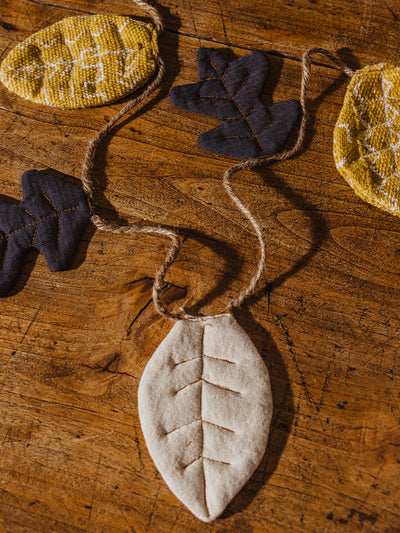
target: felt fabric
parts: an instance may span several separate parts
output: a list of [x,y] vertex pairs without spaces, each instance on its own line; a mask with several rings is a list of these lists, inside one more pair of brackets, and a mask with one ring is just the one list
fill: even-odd
[[199,136],[198,145],[205,150],[229,156],[247,159],[269,154],[275,154],[281,150],[300,113],[299,103],[292,99],[270,105],[264,105],[259,98],[268,74],[269,64],[268,58],[260,51],[255,51],[230,62],[217,50],[210,48],[200,48],[197,54],[197,59],[200,81],[194,84],[178,86],[171,89],[169,97],[172,104],[181,109],[208,115],[220,119],[221,123],[215,128]]
[[178,321],[150,359],[141,378],[138,394],[140,420],[148,450],[165,481],[175,495],[202,521],[208,522],[217,518],[255,471],[265,452],[272,412],[272,400],[268,371],[250,339],[230,313],[207,318]]
[[90,211],[85,194],[77,187],[48,174],[33,169],[22,174],[23,201],[18,204],[11,204],[0,201],[0,296],[5,296],[13,285],[23,264],[26,255],[30,248],[35,248],[43,254],[51,271],[65,270],[69,267],[72,261],[83,231],[90,217]]
[[122,98],[144,84],[155,71],[158,53],[157,32],[152,24],[135,21],[126,16],[94,15],[81,17],[69,17],[37,32],[15,47],[2,63],[0,71],[0,79],[8,89],[23,97],[38,103],[65,108],[81,108],[106,104]]
[[334,158],[338,171],[361,198],[371,204],[400,217],[400,174],[399,165],[400,143],[400,68],[389,64],[379,64],[364,68],[356,72],[349,83],[342,108],[334,130]]

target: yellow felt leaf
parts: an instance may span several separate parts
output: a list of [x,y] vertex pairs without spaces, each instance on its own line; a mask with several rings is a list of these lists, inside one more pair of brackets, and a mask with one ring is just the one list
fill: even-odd
[[344,103],[334,130],[334,155],[336,166],[341,174],[362,199],[395,215],[400,216],[400,107],[400,68],[389,64],[379,64],[364,68],[356,72],[350,82],[345,96]]
[[39,31],[14,48],[2,63],[0,70],[0,79],[7,88],[20,96],[38,103],[65,108],[77,108],[102,105],[118,100],[144,84],[155,71],[158,52],[157,35],[153,24],[136,21],[126,16],[94,15],[81,17],[70,17]]

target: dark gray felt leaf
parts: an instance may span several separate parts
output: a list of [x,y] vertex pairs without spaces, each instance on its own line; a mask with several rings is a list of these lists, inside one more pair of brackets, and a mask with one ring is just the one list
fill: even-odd
[[35,170],[29,170],[22,175],[23,200],[18,204],[11,204],[0,201],[0,296],[5,296],[13,286],[27,254],[30,248],[35,248],[43,254],[51,271],[65,270],[70,266],[82,233],[90,217],[90,211],[86,197],[82,190],[51,175]]
[[215,128],[199,136],[198,141],[201,148],[211,152],[246,159],[279,152],[282,148],[292,128],[299,117],[300,109],[298,102],[292,99],[266,106],[259,99],[268,73],[269,63],[268,59],[261,51],[255,51],[230,62],[223,57],[219,51],[211,48],[200,48],[197,54],[197,59],[200,81],[196,83],[174,87],[169,94],[170,102],[179,109],[205,114],[220,119],[221,123]]

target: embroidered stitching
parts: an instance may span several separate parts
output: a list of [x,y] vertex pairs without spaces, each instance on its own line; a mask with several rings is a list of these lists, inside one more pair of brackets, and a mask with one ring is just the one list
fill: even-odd
[[[38,219],[37,218],[35,222],[32,222],[4,236],[7,238],[33,225],[45,220],[56,217],[60,214],[75,210],[82,206],[82,204],[80,204],[67,209],[66,209],[60,212],[57,212],[57,214],[49,215],[45,217]],[[31,214],[26,212],[32,216],[35,216]]]
[[57,233],[57,239],[58,247],[60,247],[60,215],[58,211],[49,197],[44,193],[43,194],[43,195],[50,204],[51,206],[56,212],[58,218]]
[[205,98],[220,99],[224,99],[229,100],[232,98],[219,96],[205,95],[200,95],[200,98]]
[[251,138],[254,136],[252,135],[236,135],[232,136],[228,136],[224,137],[227,139],[238,138]]
[[[206,460],[223,464],[227,465],[231,465],[231,463],[229,462],[224,461],[210,458],[200,455],[182,468],[185,469],[193,464],[199,460]],[[209,514],[208,508],[207,510],[208,514]],[[207,509],[207,504],[206,507]]]
[[185,363],[192,362],[190,361],[195,361],[201,359],[201,357],[196,357],[194,358],[193,358],[182,361],[175,363],[174,362],[174,367],[181,365]]
[[230,98],[235,104],[238,109],[247,123],[259,145],[262,150],[264,149],[262,144],[257,134],[254,130],[249,121],[247,116],[246,115],[235,100],[233,95],[231,95],[231,94],[223,79],[223,78],[219,73],[213,62],[210,59],[210,63],[216,72],[216,73],[228,94]]
[[276,117],[273,117],[269,123],[257,134],[260,135],[269,127],[276,121]]
[[[6,248],[3,255],[2,264],[2,268],[4,267],[8,250],[8,238],[29,227],[35,225],[35,230],[31,242],[32,246],[37,235],[38,227],[40,222],[51,218],[58,217],[58,220],[60,214],[72,211],[80,208],[83,204],[79,204],[72,207],[64,210],[55,214],[46,216],[39,219],[34,215],[24,208],[24,211],[30,216],[34,218],[34,221],[18,229],[13,231],[8,234],[3,233],[0,237],[6,240]],[[58,247],[60,244],[60,228],[58,223]]]
[[221,358],[210,356],[206,354],[204,354],[204,357],[208,357],[207,358],[220,361],[232,364],[238,364],[234,361],[233,361]]
[[[227,365],[234,365],[238,362],[227,359],[206,354],[204,342],[206,329],[206,326],[213,327],[213,324],[206,321],[208,317],[201,317],[202,326],[201,329],[200,345],[195,351],[200,355],[176,362],[173,360],[174,354],[171,354],[171,364],[172,368],[195,361],[200,361],[200,367],[196,367],[196,371],[198,378],[191,382],[181,386],[171,393],[172,396],[176,396],[180,392],[197,384],[201,384],[195,393],[198,397],[199,404],[197,418],[185,423],[171,429],[164,429],[164,437],[173,438],[173,435],[183,429],[199,424],[200,425],[192,429],[188,429],[188,436],[193,430],[196,435],[196,443],[199,448],[200,454],[189,462],[180,466],[184,470],[200,460],[203,462],[201,470],[198,474],[203,485],[203,494],[204,510],[207,516],[211,516],[207,502],[207,481],[205,476],[204,461],[208,461],[228,466],[233,464],[224,460],[204,455],[205,445],[205,438],[208,434],[205,428],[209,427],[209,432],[215,427],[214,431],[218,431],[233,435],[236,433],[235,429],[221,425],[217,421],[207,420],[204,412],[203,397],[204,384],[241,396],[241,392],[208,380],[206,377],[206,364],[207,360],[219,361]],[[185,449],[194,441],[189,439],[187,443],[182,445]],[[224,438],[221,434],[220,438]]]
[[[153,30],[142,23],[126,17],[99,15],[90,17],[90,24],[86,23],[83,17],[73,17],[57,23],[35,34],[15,47],[26,60],[20,63],[12,52],[3,64],[0,73],[0,78],[6,86],[12,85],[20,95],[31,100],[49,105],[67,107],[87,107],[114,101],[145,82],[154,72],[157,45],[154,41]],[[73,46],[82,35],[89,40],[80,50]],[[75,87],[71,80],[73,75],[80,82]],[[32,47],[38,55],[37,60],[31,55]],[[47,50],[46,62],[42,56],[42,50]],[[70,39],[65,36],[65,32],[76,35]],[[40,79],[40,89],[36,89],[36,79]],[[112,33],[101,35],[108,27]],[[68,54],[67,58],[60,53],[60,49]],[[58,91],[52,92],[48,90],[58,87]],[[110,79],[114,79],[114,84],[110,86]],[[48,35],[55,36],[48,41]]]
[[248,74],[244,80],[242,82],[239,87],[235,92],[233,96],[236,96],[244,85],[246,84],[250,76],[250,74]]
[[165,436],[169,435],[178,430],[189,425],[193,424],[197,422],[201,422],[218,428],[232,433],[235,433],[235,431],[229,428],[227,428],[218,424],[199,418],[197,419],[192,421],[175,428],[165,433],[164,436]]

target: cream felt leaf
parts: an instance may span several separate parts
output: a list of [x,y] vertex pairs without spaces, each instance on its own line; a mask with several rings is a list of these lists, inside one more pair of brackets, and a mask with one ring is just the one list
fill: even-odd
[[253,343],[231,314],[225,314],[199,319],[178,321],[156,351],[146,366],[139,387],[138,395],[140,420],[147,447],[157,467],[170,489],[189,509],[199,519],[208,522],[217,518],[254,472],[265,452],[272,412],[272,399],[268,372]]

